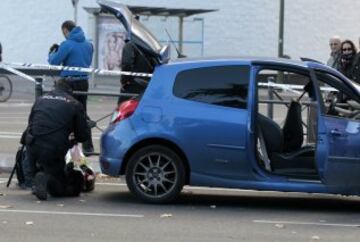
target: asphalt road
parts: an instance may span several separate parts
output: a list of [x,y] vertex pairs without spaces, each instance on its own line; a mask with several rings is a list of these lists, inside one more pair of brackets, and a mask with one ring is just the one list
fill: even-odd
[[[186,188],[175,203],[164,205],[155,205],[143,204],[131,195],[122,180],[101,178],[96,185],[95,191],[75,198],[51,199],[43,202],[38,201],[29,191],[20,190],[14,181],[9,189],[4,186],[9,174],[0,170],[0,241],[168,241],[282,241],[286,242],[309,241],[359,241],[360,231],[360,198],[312,194],[265,192],[200,188]],[[0,103],[0,167],[12,166],[21,133],[25,127],[33,99],[32,95],[18,94],[6,103]],[[89,99],[89,114],[95,120],[111,112],[114,107],[115,100],[95,97]],[[94,130],[93,135],[97,150],[100,131]],[[98,124],[102,127],[106,127],[108,119]],[[97,165],[97,158],[92,158],[93,167]]]
[[39,201],[27,191],[19,190],[14,183],[10,188],[5,188],[5,179],[0,179],[0,227],[1,241],[185,241],[295,241],[359,241],[360,229],[360,198],[350,197],[300,194],[296,193],[283,193],[197,188],[186,188],[175,203],[166,205],[151,205],[141,203],[130,194],[122,181],[112,181],[103,180],[96,184],[96,189],[92,193],[84,194],[80,197],[57,199],[51,198],[47,201]]

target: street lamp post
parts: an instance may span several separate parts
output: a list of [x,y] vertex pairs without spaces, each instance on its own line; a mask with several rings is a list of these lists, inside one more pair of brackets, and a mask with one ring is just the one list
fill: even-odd
[[[280,0],[279,23],[279,30],[278,49],[278,57],[284,57],[284,18],[285,0]],[[284,83],[284,73],[282,72],[278,72],[278,83]]]
[[77,23],[77,12],[79,0],[71,0],[72,3],[74,8],[74,21],[76,25]]
[[283,57],[284,53],[284,14],[285,4],[285,0],[280,0],[280,4],[279,19],[279,31],[278,48],[278,57]]

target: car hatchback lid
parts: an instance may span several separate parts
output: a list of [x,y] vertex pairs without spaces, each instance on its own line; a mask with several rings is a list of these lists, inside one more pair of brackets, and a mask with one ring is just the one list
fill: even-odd
[[126,5],[110,0],[98,0],[97,3],[101,6],[101,10],[105,12],[109,13],[115,16],[124,26],[128,34],[127,38],[133,41],[137,46],[141,48],[149,54],[153,56],[157,59],[159,63],[164,63],[168,62],[170,54],[168,45],[163,47],[157,39],[143,24],[138,21]]

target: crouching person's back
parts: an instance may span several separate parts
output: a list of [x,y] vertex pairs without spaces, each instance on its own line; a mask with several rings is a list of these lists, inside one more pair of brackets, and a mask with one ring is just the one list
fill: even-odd
[[[65,169],[65,156],[67,151],[74,143],[86,141],[90,135],[86,120],[86,115],[81,104],[70,95],[70,87],[63,81],[61,80],[56,83],[56,89],[48,93],[37,99],[32,108],[29,118],[29,123],[26,136],[26,146],[28,159],[35,163],[38,171],[35,176],[33,193],[41,200],[46,200],[48,193],[53,196],[57,197],[66,196],[76,196],[80,193],[83,183],[83,177],[80,171]],[[70,140],[70,135],[75,140]]]

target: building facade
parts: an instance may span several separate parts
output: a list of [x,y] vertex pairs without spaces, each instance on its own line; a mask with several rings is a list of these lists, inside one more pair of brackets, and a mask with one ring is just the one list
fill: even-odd
[[[215,12],[201,15],[205,20],[204,33],[205,40],[204,45],[204,56],[277,56],[278,50],[279,0],[256,0],[248,1],[238,0],[210,1],[198,0],[121,0],[123,4],[150,6],[185,8],[196,8],[219,9]],[[48,50],[52,44],[61,42],[63,38],[60,28],[62,21],[74,18],[74,12],[71,0],[34,0],[30,1],[16,0],[0,0],[0,20],[1,24],[0,39],[4,49],[3,57],[5,62],[17,62],[46,63]],[[325,62],[328,57],[329,51],[328,40],[330,36],[337,35],[344,39],[352,39],[358,47],[358,40],[360,32],[357,28],[356,23],[360,22],[360,16],[357,11],[360,7],[360,1],[354,0],[302,0],[300,1],[285,1],[284,53],[295,59],[302,56],[317,59]],[[80,0],[78,10],[78,22],[91,38],[92,23],[89,19],[89,15],[82,7],[97,7],[96,0]],[[191,35],[184,37],[191,39]]]

